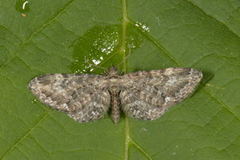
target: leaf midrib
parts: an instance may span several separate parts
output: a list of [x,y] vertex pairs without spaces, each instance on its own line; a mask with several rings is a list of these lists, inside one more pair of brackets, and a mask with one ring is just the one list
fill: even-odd
[[[127,51],[126,43],[127,31],[127,25],[132,22],[130,20],[128,17],[127,8],[127,0],[122,0],[122,32],[120,48],[119,50],[119,54],[122,54],[123,58],[123,70],[125,74],[127,71]],[[126,116],[124,120],[125,124],[125,141],[124,156],[124,160],[129,160],[129,149],[130,145],[132,145],[147,158],[147,159],[152,160],[151,156],[140,146],[131,138],[130,134],[129,121],[127,117]]]

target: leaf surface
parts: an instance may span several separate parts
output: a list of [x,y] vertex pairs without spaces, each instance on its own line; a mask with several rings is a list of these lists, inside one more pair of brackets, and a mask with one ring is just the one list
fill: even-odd
[[[68,0],[48,1],[40,0],[36,1],[10,0],[0,3],[0,128],[0,160],[7,160],[39,160],[87,159],[110,160],[157,160],[161,159],[168,160],[178,159],[195,160],[236,160],[240,159],[240,91],[240,18],[240,2],[236,0],[146,0],[113,1],[109,0]],[[123,72],[158,69],[170,67],[191,67],[203,71],[204,79],[195,94],[171,109],[159,119],[155,121],[143,121],[135,120],[122,116],[120,123],[115,126],[108,116],[96,122],[83,124],[77,123],[64,114],[53,110],[36,100],[27,88],[27,84],[32,78],[41,74],[52,73],[102,73],[112,65],[116,66]]]

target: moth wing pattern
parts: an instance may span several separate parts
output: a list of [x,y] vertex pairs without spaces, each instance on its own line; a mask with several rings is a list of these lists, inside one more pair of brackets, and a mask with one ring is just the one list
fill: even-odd
[[37,77],[31,80],[29,84],[29,88],[32,92],[42,103],[46,104],[55,109],[61,111],[65,112],[71,117],[75,120],[81,122],[86,122],[96,120],[102,118],[109,108],[110,104],[110,96],[108,91],[101,88],[101,84],[104,80],[103,76],[99,75],[79,74],[48,74],[50,75],[45,75]]
[[123,112],[128,116],[138,119],[147,120],[154,120],[160,117],[167,109],[175,104],[180,102],[190,95],[194,90],[199,83],[202,78],[202,74],[200,71],[190,68],[167,68],[162,70],[142,71],[127,74],[123,75],[123,79],[129,79],[125,87],[126,89],[122,90],[120,94],[121,103]]

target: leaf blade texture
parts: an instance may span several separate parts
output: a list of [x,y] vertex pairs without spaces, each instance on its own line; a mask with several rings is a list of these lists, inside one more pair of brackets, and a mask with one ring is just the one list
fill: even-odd
[[[239,129],[240,120],[239,79],[240,71],[239,64],[240,50],[239,9],[240,5],[238,1],[175,0],[144,1],[140,0],[122,1],[99,0],[89,1],[60,0],[56,1],[29,1],[25,12],[21,8],[25,1],[5,1],[0,3],[1,8],[0,13],[0,102],[0,160],[25,159],[91,159],[129,160],[140,159],[190,159],[229,159],[236,160],[240,159],[239,148]],[[182,103],[173,108],[158,120],[150,123],[124,118],[120,121],[119,125],[114,125],[108,117],[104,118],[100,123],[82,124],[77,123],[61,113],[48,109],[42,104],[35,100],[26,87],[29,81],[36,76],[48,73],[103,73],[105,68],[114,65],[118,67],[125,73],[134,71],[159,69],[171,67],[189,67],[201,70],[205,75],[202,83],[194,95]]]

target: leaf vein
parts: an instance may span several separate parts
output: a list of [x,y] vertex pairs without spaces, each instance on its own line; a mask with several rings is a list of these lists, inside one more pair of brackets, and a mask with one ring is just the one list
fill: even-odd
[[151,156],[146,152],[145,151],[144,147],[143,149],[138,143],[137,145],[137,141],[136,143],[132,138],[130,138],[130,142],[144,155],[147,159],[152,160],[153,160]]
[[43,30],[49,25],[59,16],[64,12],[64,10],[68,8],[74,1],[75,0],[69,0],[66,4],[53,15],[54,16],[49,19],[39,27],[36,31],[32,32],[32,33],[27,39],[25,42],[26,43],[30,41],[34,35],[42,31]]
[[4,152],[0,158],[2,160],[3,160],[6,155],[15,148],[17,148],[17,145],[21,143],[32,131],[33,129],[37,127],[37,125],[38,125],[48,116],[48,112],[45,112],[37,122],[30,128],[20,137],[19,137],[17,141]]
[[[179,66],[181,65],[170,53],[165,47],[164,48],[162,44],[161,46],[161,43],[154,38],[154,37],[147,33],[142,31],[141,29],[137,28],[137,29],[144,37],[155,45],[158,49],[162,51],[162,53],[168,57],[173,63]],[[129,20],[132,25],[135,25],[135,22],[133,20]]]
[[238,37],[239,40],[240,38],[240,36],[236,33],[229,27],[223,22],[219,20],[211,15],[207,14],[203,9],[198,6],[193,2],[189,0],[186,0],[186,2],[187,2],[193,6],[194,7],[198,9],[208,17],[215,20],[219,23],[225,27],[233,34]]
[[213,102],[214,101],[221,105],[233,115],[235,116],[233,117],[236,117],[240,122],[240,118],[236,115],[235,115],[233,111],[231,111],[231,107],[226,104],[217,98],[215,97],[209,92],[205,89],[202,90],[205,92],[212,100],[213,98]]

